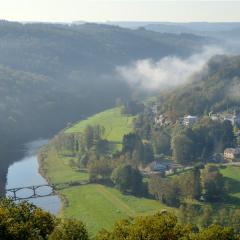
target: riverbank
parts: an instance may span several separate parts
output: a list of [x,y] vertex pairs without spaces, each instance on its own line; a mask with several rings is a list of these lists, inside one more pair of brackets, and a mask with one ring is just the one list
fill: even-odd
[[[116,221],[125,218],[133,217],[139,215],[151,214],[167,207],[155,200],[141,197],[137,197],[130,195],[125,195],[114,188],[109,186],[97,184],[87,184],[82,186],[74,186],[59,191],[60,196],[61,195],[64,202],[60,215],[63,217],[80,219],[85,223],[90,233],[94,235],[98,231],[103,228],[107,229],[111,229]],[[74,167],[72,163],[79,161],[79,156],[63,151],[56,150],[51,142],[45,149],[43,149],[40,154],[39,157],[41,172],[48,180],[51,184],[73,181],[88,181],[89,177],[87,172]],[[105,129],[105,136],[108,140],[117,143],[116,149],[122,148],[120,143],[118,142],[122,140],[123,135],[132,131],[132,122],[133,118],[122,115],[119,108],[106,111],[96,115],[75,125],[71,128],[65,131],[66,134],[79,133],[89,124],[93,125],[98,124],[103,125]]]
[[[87,185],[70,187],[66,189],[60,190],[58,192],[63,202],[59,216],[63,217],[80,219],[86,224],[90,233],[94,234],[102,228],[111,229],[114,223],[120,219],[132,217],[139,215],[151,214],[162,209],[166,209],[166,206],[161,204],[157,201],[150,199],[137,197],[129,195],[124,195],[114,188],[98,184],[85,184]],[[41,164],[41,172],[47,177],[49,182],[53,184],[71,181],[88,181],[88,173],[72,169],[69,163],[76,158],[71,157],[67,157],[63,154],[57,153],[54,149],[50,148],[47,153],[46,158],[40,160]]]

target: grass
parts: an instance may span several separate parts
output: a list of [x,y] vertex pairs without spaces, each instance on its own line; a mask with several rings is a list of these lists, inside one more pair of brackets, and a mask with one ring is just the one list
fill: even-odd
[[232,207],[240,207],[240,166],[228,166],[226,167],[221,169],[221,172],[225,178],[228,182],[228,186],[230,194],[229,205]]
[[[221,169],[221,173],[224,175],[222,176],[233,179],[237,181],[240,181],[240,166],[228,166],[225,168]],[[240,188],[239,191],[240,193]]]
[[[130,195],[124,195],[114,188],[97,184],[88,184],[83,186],[78,186],[60,190],[60,194],[63,195],[67,203],[63,208],[60,215],[64,217],[72,217],[82,220],[87,226],[88,231],[94,236],[101,228],[111,229],[114,223],[120,219],[127,218],[139,215],[150,214],[166,208],[166,206],[155,200],[144,198],[135,197]],[[132,131],[133,117],[122,115],[120,108],[115,108],[103,112],[78,123],[70,128],[65,130],[66,134],[71,133],[82,132],[87,125],[94,125],[98,124],[104,126],[105,130],[105,138],[109,141],[121,143],[123,135]],[[49,148],[48,153],[48,158],[41,163],[41,168],[51,183],[60,183],[72,181],[87,180],[88,178],[88,173],[79,171],[72,168],[70,162],[77,159],[74,157],[70,157],[66,155],[57,153],[53,148]],[[118,147],[122,145],[118,143]]]
[[83,132],[87,125],[100,125],[104,127],[105,129],[105,133],[103,137],[108,140],[110,141],[117,142],[121,142],[124,135],[127,134],[133,130],[133,121],[134,117],[126,115],[121,114],[121,109],[119,106],[118,108],[114,108],[100,113],[88,118],[88,119],[79,122],[73,126],[65,130],[66,133],[79,133]]
[[83,221],[86,224],[87,228],[91,234],[95,234],[98,231],[103,228],[107,229],[111,229],[114,223],[121,219],[127,218],[139,215],[150,214],[159,210],[165,208],[165,206],[154,200],[143,198],[139,198],[129,195],[125,195],[121,194],[118,190],[105,186],[97,184],[90,184],[85,186],[70,188],[62,191],[61,193],[67,198],[69,202],[69,206],[63,209],[62,214],[63,216],[68,217],[79,219]]
[[[70,218],[74,218],[82,220],[86,225],[89,232],[94,236],[101,228],[110,229],[114,223],[120,219],[127,218],[139,215],[151,214],[167,207],[156,200],[137,197],[130,195],[123,195],[121,192],[114,188],[98,184],[87,184],[87,185],[68,188],[60,191],[60,194],[64,196],[68,203],[60,212],[60,216]],[[87,180],[88,178],[88,173],[75,170],[69,166],[70,160],[75,158],[60,155],[54,150],[50,150],[47,161],[44,163],[46,175],[52,183],[60,183],[72,181]]]

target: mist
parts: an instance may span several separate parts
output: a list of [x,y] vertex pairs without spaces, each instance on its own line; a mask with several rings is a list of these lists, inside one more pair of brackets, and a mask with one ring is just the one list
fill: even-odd
[[201,71],[204,67],[209,59],[213,56],[219,54],[224,54],[226,51],[219,47],[204,47],[200,53],[194,54],[189,57],[184,59],[179,57],[173,56],[164,57],[158,61],[154,61],[151,59],[144,59],[134,62],[129,66],[118,66],[116,69],[117,74],[133,88],[150,92],[155,91],[168,90],[187,83],[187,82],[191,81],[191,76],[195,73]]

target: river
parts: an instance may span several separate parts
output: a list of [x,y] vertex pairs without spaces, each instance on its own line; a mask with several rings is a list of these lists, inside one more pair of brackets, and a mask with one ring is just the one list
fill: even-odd
[[[40,148],[42,146],[47,143],[47,140],[37,140],[32,142],[25,145],[24,149],[25,153],[23,158],[17,159],[13,164],[9,166],[8,170],[7,177],[6,189],[8,189],[27,186],[47,184],[47,181],[43,178],[39,172],[39,166],[37,158],[37,152]],[[54,214],[57,214],[60,210],[61,206],[61,202],[59,196],[51,196],[47,197],[36,198],[29,201],[41,208]],[[21,197],[27,197],[32,194],[31,190],[20,190],[17,194]],[[44,187],[37,190],[40,195],[49,193],[50,189],[48,187]],[[8,192],[7,196],[11,196]]]

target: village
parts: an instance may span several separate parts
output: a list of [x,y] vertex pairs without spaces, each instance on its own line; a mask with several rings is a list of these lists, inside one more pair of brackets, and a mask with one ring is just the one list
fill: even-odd
[[[213,121],[217,121],[221,122],[228,121],[230,122],[234,129],[234,134],[236,138],[236,146],[229,148],[225,148],[223,152],[215,152],[207,159],[205,163],[209,163],[229,165],[236,165],[240,164],[240,112],[235,111],[218,113],[211,112],[206,116],[186,115],[178,119],[176,122],[177,123],[185,127],[191,127],[198,123],[203,117],[207,117]],[[166,176],[185,171],[193,168],[193,166],[186,166],[172,161],[171,157],[162,155],[154,155],[154,161],[149,164],[143,169],[141,169],[142,173],[146,175],[157,174],[161,174]],[[159,127],[170,126],[174,124],[168,117],[163,114],[159,113],[159,107],[156,103],[146,109],[147,114],[152,116],[154,126]]]

